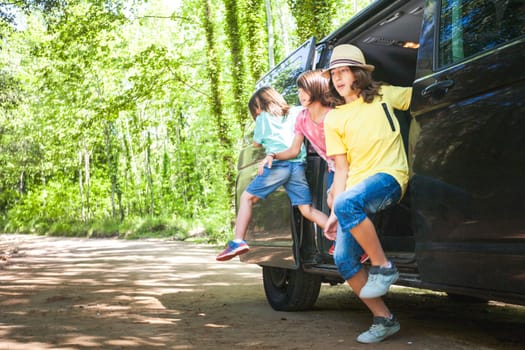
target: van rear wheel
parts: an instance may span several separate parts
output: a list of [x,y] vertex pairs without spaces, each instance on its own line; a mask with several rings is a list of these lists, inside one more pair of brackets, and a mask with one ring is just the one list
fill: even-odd
[[263,280],[266,297],[272,308],[278,311],[297,311],[310,309],[315,303],[319,295],[321,284],[321,276],[305,273],[302,269],[295,270],[263,266]]

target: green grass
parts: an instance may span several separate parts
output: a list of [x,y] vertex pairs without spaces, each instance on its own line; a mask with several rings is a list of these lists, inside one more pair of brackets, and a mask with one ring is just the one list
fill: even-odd
[[204,220],[193,220],[174,217],[147,216],[141,217],[128,218],[123,221],[112,219],[106,219],[87,221],[65,221],[55,222],[48,220],[34,220],[26,222],[11,223],[0,222],[1,231],[12,233],[24,233],[60,237],[114,238],[127,239],[156,238],[169,239],[202,243],[221,243],[227,240],[230,230],[229,223],[209,217]]

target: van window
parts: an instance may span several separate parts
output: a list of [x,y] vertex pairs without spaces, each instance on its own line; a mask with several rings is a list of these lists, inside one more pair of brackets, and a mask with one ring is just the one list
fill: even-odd
[[440,17],[439,34],[439,56],[438,63],[439,67],[447,66],[485,51],[490,50],[525,34],[525,1],[521,0],[443,0]]
[[271,86],[283,95],[286,101],[291,105],[295,105],[299,103],[298,98],[298,94],[296,86],[296,80],[301,73],[312,68],[312,60],[314,55],[315,45],[315,38],[313,36],[305,42],[277,66],[274,68],[256,83],[257,90],[263,86]]
[[298,77],[304,70],[302,62],[303,62],[303,58],[299,56],[294,56],[286,61],[286,64],[281,64],[267,76],[266,84],[271,86],[281,93],[287,102],[292,105],[297,104],[298,98],[296,86],[296,81]]

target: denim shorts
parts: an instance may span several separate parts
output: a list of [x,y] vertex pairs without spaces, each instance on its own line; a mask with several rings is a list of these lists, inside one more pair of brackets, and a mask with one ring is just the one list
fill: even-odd
[[327,178],[327,188],[330,189],[333,183],[335,173],[332,171],[328,171]]
[[305,162],[273,161],[272,168],[264,167],[263,174],[255,177],[246,189],[247,192],[259,198],[264,199],[276,190],[282,185],[285,189],[293,206],[302,205],[312,205],[312,200],[310,190],[305,174]]
[[393,204],[397,203],[401,197],[401,188],[395,178],[388,174],[384,173],[378,173],[364,180],[360,183],[350,188],[338,196],[334,202],[334,211],[338,219],[338,224],[336,240],[336,245],[334,253],[334,260],[342,277],[347,280],[356,274],[362,268],[358,258],[363,254],[363,250],[349,231],[363,221],[369,215],[384,209]]

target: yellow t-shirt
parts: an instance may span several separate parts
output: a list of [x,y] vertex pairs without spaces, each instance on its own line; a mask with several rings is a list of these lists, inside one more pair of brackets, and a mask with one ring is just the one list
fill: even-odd
[[325,131],[327,152],[328,156],[346,154],[349,165],[348,177],[346,187],[350,188],[367,178],[381,172],[389,174],[397,180],[404,194],[408,180],[408,166],[398,121],[394,114],[393,108],[403,110],[408,110],[410,104],[412,92],[412,88],[383,85],[380,91],[381,97],[376,97],[372,103],[365,103],[361,97],[350,103],[337,107],[328,113],[325,119]]

